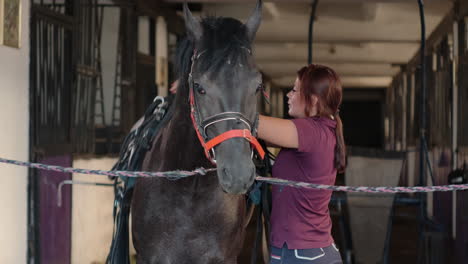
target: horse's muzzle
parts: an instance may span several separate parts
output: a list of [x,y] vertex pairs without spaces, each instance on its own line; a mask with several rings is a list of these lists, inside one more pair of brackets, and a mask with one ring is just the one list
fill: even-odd
[[255,178],[255,168],[253,164],[248,164],[248,165],[236,167],[218,167],[218,176],[220,184],[223,190],[224,191],[231,194],[245,194],[249,190],[253,183]]

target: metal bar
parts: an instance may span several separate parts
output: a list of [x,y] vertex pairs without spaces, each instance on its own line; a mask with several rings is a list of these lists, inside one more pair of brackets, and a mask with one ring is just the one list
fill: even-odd
[[[453,25],[453,33],[452,64],[452,121],[452,165],[451,163],[453,171],[458,168],[458,96],[459,98],[458,92],[459,90],[458,85],[458,81],[459,49],[459,27],[458,22],[455,21]],[[457,193],[455,190],[452,194],[452,236],[454,240],[456,238],[457,222]]]
[[310,64],[312,63],[313,53],[313,28],[316,17],[316,13],[317,7],[319,0],[313,0],[312,6],[309,23],[309,27],[308,44],[308,64]]
[[[426,87],[426,30],[424,8],[423,0],[418,0],[419,12],[420,18],[421,34],[420,63],[421,94],[420,105],[421,109],[420,120],[420,129],[419,164],[420,173],[419,184],[420,186],[424,186],[426,182],[426,147],[425,149],[426,134]],[[427,214],[426,207],[426,202],[427,196],[421,193],[419,196],[421,200],[420,212],[419,217],[419,234],[420,234],[418,247],[419,249],[418,259],[417,263],[421,263],[422,259],[422,255],[421,252],[424,252],[423,243],[424,226],[424,222],[426,218]]]
[[101,183],[96,182],[78,181],[70,180],[66,180],[59,183],[61,184],[58,185],[57,196],[57,206],[60,207],[62,206],[62,190],[64,185],[89,185],[94,186],[109,187],[113,187],[114,185],[115,184]]
[[421,94],[420,107],[421,107],[420,122],[420,180],[419,184],[423,186],[426,181],[425,176],[425,152],[424,154],[425,147],[424,142],[426,138],[426,119],[427,115],[426,110],[426,99],[427,95],[426,78],[426,45],[425,40],[426,34],[425,27],[424,6],[422,0],[418,0],[420,10],[421,26],[421,38],[420,61],[420,76]]

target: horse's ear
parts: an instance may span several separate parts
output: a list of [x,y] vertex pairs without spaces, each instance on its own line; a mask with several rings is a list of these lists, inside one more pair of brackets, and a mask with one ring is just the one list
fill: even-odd
[[183,5],[185,24],[188,35],[195,41],[197,41],[201,39],[202,33],[202,27],[200,22],[194,17],[192,13],[189,9],[187,4],[186,1]]
[[247,21],[246,23],[248,38],[252,43],[255,38],[255,36],[260,25],[262,18],[262,0],[257,0],[257,4],[253,13]]

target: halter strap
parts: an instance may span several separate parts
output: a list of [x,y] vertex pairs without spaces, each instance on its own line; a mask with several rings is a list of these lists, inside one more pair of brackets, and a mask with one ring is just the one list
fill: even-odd
[[205,143],[205,150],[209,150],[213,148],[223,142],[229,140],[227,139],[236,138],[243,138],[250,142],[250,143],[257,151],[260,157],[263,159],[265,155],[265,152],[258,141],[251,133],[249,130],[245,129],[241,130],[239,129],[237,130],[230,130],[221,134],[216,137]]

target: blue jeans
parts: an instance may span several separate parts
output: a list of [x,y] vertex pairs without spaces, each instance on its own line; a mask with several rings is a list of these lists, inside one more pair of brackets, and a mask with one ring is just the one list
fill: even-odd
[[270,256],[270,264],[342,264],[342,260],[339,252],[335,244],[325,248],[299,249],[288,249],[286,244],[284,244],[283,248],[277,248],[272,246]]

